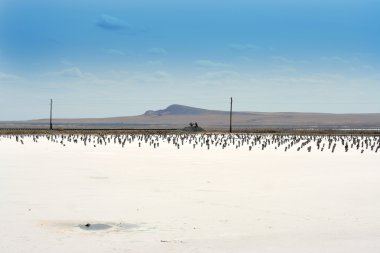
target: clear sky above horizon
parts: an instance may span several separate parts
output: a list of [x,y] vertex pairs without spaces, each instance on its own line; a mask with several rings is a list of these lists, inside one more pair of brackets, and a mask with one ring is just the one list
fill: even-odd
[[234,96],[234,109],[244,111],[285,111],[347,113],[380,113],[380,2],[372,0],[313,0],[309,1],[291,0],[233,0],[229,1],[203,0],[142,0],[136,1],[106,0],[0,0],[0,120],[11,120],[41,118],[48,117],[49,98],[54,98],[55,117],[104,117],[142,114],[146,110],[163,108],[171,104],[181,104],[212,109],[229,110],[229,97]]

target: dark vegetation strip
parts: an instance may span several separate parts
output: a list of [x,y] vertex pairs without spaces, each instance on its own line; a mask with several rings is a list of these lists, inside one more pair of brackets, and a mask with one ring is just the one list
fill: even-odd
[[[182,129],[168,128],[161,128],[155,129],[151,128],[147,129],[129,128],[102,129],[96,128],[91,129],[87,128],[62,128],[50,130],[45,128],[0,128],[0,135],[45,135],[68,134],[93,134],[97,135],[114,134],[144,134],[148,135],[163,134],[193,134],[197,132],[187,131]],[[347,130],[337,129],[312,129],[266,128],[267,129],[259,128],[242,128],[240,129],[234,129],[232,133],[235,134],[263,134],[286,135],[340,135],[344,136],[355,135],[380,136],[380,130],[360,129],[351,129]],[[229,133],[228,129],[211,128],[199,133],[204,134],[227,134]]]

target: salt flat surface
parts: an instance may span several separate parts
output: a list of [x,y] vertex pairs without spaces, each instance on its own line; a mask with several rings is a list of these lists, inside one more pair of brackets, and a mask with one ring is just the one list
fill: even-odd
[[30,137],[23,137],[23,144],[1,136],[0,144],[0,252],[65,252],[274,252],[301,253],[316,252],[380,252],[380,154],[373,151],[352,148],[346,153],[342,145],[338,145],[334,153],[327,149],[321,153],[314,144],[310,153],[305,148],[297,152],[296,147],[284,152],[284,146],[276,149],[273,145],[263,150],[259,144],[249,151],[248,145],[238,148],[232,145],[227,148],[183,145],[179,149],[162,141],[157,149],[146,143],[135,141],[122,147],[112,142],[105,146],[89,141],[85,147],[83,143],[59,142],[54,143],[41,137],[36,144]]

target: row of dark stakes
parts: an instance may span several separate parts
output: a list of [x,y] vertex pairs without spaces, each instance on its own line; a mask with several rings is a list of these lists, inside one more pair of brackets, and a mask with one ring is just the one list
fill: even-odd
[[337,146],[343,148],[345,152],[354,151],[362,153],[369,151],[378,153],[380,146],[380,136],[318,136],[296,135],[268,135],[246,134],[174,134],[152,135],[135,134],[123,135],[66,135],[6,135],[0,136],[0,142],[2,138],[9,138],[23,144],[25,139],[29,138],[34,142],[38,142],[43,139],[66,146],[67,143],[81,143],[86,146],[105,146],[111,144],[117,144],[124,148],[133,144],[141,147],[149,145],[150,147],[159,148],[161,143],[173,145],[178,149],[186,145],[191,145],[194,149],[198,147],[209,149],[213,147],[224,148],[246,148],[250,151],[255,149],[264,150],[271,147],[277,150],[282,150],[286,152],[292,149],[297,151],[306,150],[310,153],[312,150],[323,151],[329,151],[334,153]]

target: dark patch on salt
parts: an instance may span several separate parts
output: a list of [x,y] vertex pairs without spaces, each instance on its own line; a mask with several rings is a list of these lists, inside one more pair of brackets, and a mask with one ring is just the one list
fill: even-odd
[[93,224],[87,223],[89,224],[82,225],[78,225],[78,227],[84,230],[92,230],[90,231],[97,230],[106,230],[112,228],[112,226],[105,224]]
[[78,227],[84,230],[92,231],[107,230],[112,228],[112,231],[116,231],[129,230],[137,229],[141,227],[139,224],[125,223],[107,223],[109,224],[99,223],[94,224],[90,223],[86,223],[88,224],[81,224],[76,227]]

